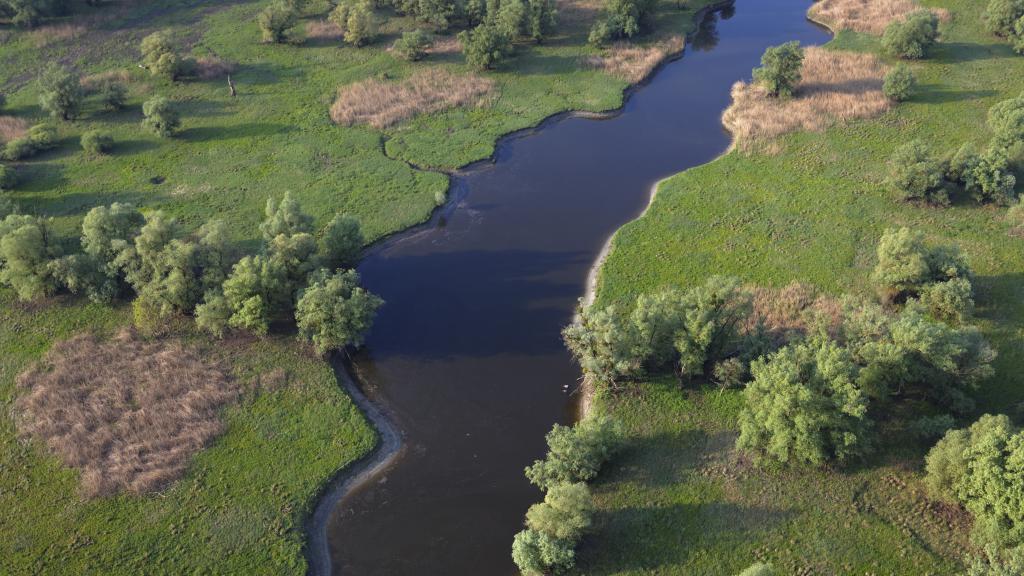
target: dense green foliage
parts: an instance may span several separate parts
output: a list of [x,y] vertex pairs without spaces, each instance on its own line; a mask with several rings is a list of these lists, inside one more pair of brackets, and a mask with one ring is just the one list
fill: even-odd
[[158,31],[147,36],[141,41],[140,48],[143,64],[153,76],[161,76],[174,81],[182,71],[182,60],[176,51],[170,33],[166,31]]
[[300,336],[312,342],[316,351],[321,354],[351,346],[359,347],[362,343],[364,334],[369,330],[377,309],[383,302],[380,298],[368,292],[358,285],[359,275],[354,271],[337,272],[331,275],[324,268],[310,278],[309,284],[300,294],[296,308],[295,316]]
[[986,8],[982,16],[988,31],[999,36],[1009,36],[1013,34],[1015,25],[1021,17],[1024,17],[1024,1],[1020,0],[989,0]]
[[171,137],[179,130],[181,124],[180,115],[175,105],[164,96],[156,96],[143,103],[143,114],[144,118],[142,124],[143,128],[160,137]]
[[99,130],[92,130],[87,132],[83,133],[80,142],[83,150],[87,153],[95,155],[108,153],[113,146],[113,138],[108,134]]
[[897,102],[904,101],[911,97],[916,82],[913,74],[909,67],[905,64],[899,63],[888,71],[885,75],[883,81],[883,92],[886,97]]
[[889,184],[908,200],[924,200],[932,204],[946,205],[950,202],[948,192],[944,187],[944,170],[941,162],[935,158],[927,144],[920,140],[914,140],[896,147],[889,161],[890,171]]
[[39,100],[40,107],[54,117],[65,121],[75,119],[80,112],[84,95],[79,78],[67,70],[57,65],[51,65],[44,71],[39,80],[40,87]]
[[378,31],[378,25],[372,4],[369,0],[350,1],[340,2],[329,15],[329,20],[335,24],[342,32],[344,40],[348,43],[357,47],[365,45],[374,39]]
[[513,49],[512,38],[492,22],[485,22],[470,31],[464,31],[459,34],[459,40],[462,45],[466,60],[469,65],[480,70],[493,69],[500,62],[511,54]]
[[753,71],[753,79],[764,87],[770,95],[780,97],[788,97],[792,96],[801,78],[801,73],[803,62],[803,53],[797,41],[793,41],[780,45],[767,48],[761,59],[761,66]]
[[416,29],[412,31],[406,32],[397,40],[393,44],[392,49],[396,55],[405,60],[410,61],[417,61],[421,60],[426,56],[427,50],[433,43],[433,36],[428,32],[422,29]]
[[294,4],[285,0],[272,0],[258,15],[256,19],[262,33],[263,42],[276,43],[282,43],[288,40],[288,33],[291,28],[295,27],[298,22],[299,13]]
[[608,418],[595,417],[585,419],[570,427],[556,424],[546,437],[548,452],[544,460],[537,460],[525,470],[526,476],[532,483],[545,490],[556,484],[586,482],[593,479],[604,464],[620,447],[620,432],[616,422]]
[[640,34],[647,25],[656,4],[651,0],[607,0],[603,8],[602,16],[592,27],[588,39],[591,44],[602,45],[612,40],[623,38],[631,38]]
[[929,10],[923,9],[909,15],[905,19],[892,21],[886,28],[881,41],[882,48],[891,56],[907,59],[917,59],[924,58],[938,37],[938,17]]
[[900,301],[919,296],[931,285],[962,279],[970,280],[971,272],[962,255],[956,245],[926,246],[923,233],[905,228],[885,230],[876,248],[877,263],[872,274],[872,279],[883,292],[886,299],[892,301]]

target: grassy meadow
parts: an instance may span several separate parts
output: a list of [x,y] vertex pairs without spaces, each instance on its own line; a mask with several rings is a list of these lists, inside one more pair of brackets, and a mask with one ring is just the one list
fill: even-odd
[[[663,182],[647,214],[619,230],[599,278],[597,305],[622,302],[667,285],[695,285],[714,274],[735,275],[750,283],[779,287],[797,279],[829,293],[873,293],[869,281],[878,238],[886,228],[904,226],[924,231],[930,241],[959,243],[977,276],[977,323],[998,352],[995,375],[978,391],[979,412],[1000,412],[1019,417],[1024,394],[1024,354],[1020,345],[1024,330],[1024,240],[1009,236],[1004,209],[958,199],[949,209],[908,204],[884,184],[888,157],[896,146],[919,137],[943,155],[970,141],[982,145],[990,138],[984,119],[990,105],[1024,91],[1024,61],[1004,42],[985,33],[979,17],[984,3],[966,0],[928,0],[922,4],[949,9],[953,19],[941,25],[942,38],[928,59],[910,64],[920,84],[914,97],[874,120],[857,120],[821,132],[789,134],[768,152],[731,152],[709,164],[686,171]],[[785,574],[955,574],[960,571],[969,525],[963,513],[926,499],[921,479],[926,445],[891,437],[871,460],[852,469],[766,473],[733,454],[741,392],[734,390],[680,389],[673,377],[649,381],[616,398],[598,398],[595,409],[621,418],[629,431],[629,447],[595,486],[599,507],[597,534],[583,547],[582,574],[735,574],[758,559],[772,563]],[[877,37],[843,31],[828,45],[829,49],[881,53]]]
[[[482,106],[423,115],[384,130],[333,125],[327,112],[340,86],[367,79],[400,80],[420,69],[440,66],[459,74],[470,73],[459,52],[435,54],[416,64],[405,63],[387,52],[388,45],[414,22],[390,14],[378,41],[361,50],[318,38],[286,45],[261,44],[254,17],[266,1],[156,0],[149,2],[117,0],[92,8],[76,2],[74,13],[29,32],[0,22],[0,90],[8,99],[0,113],[35,124],[46,119],[37,102],[36,75],[53,61],[86,76],[114,71],[129,78],[129,104],[120,112],[107,112],[91,97],[78,120],[58,124],[59,146],[26,161],[13,163],[19,182],[9,194],[23,212],[50,217],[69,249],[76,246],[82,217],[91,208],[117,201],[168,213],[193,230],[211,217],[225,220],[239,254],[256,249],[265,201],[289,191],[321,225],[338,211],[359,217],[368,243],[425,220],[447,189],[447,175],[417,166],[448,170],[490,156],[500,135],[536,124],[551,114],[572,109],[598,111],[619,107],[627,81],[583,64],[581,58],[597,53],[585,41],[595,6],[565,1],[559,33],[540,46],[520,45],[516,57],[485,75],[496,83],[495,93]],[[15,426],[16,378],[55,342],[89,330],[106,337],[132,322],[129,305],[101,306],[68,295],[22,304],[6,287],[0,293],[0,455],[0,574],[116,574],[305,573],[304,522],[320,489],[332,475],[373,448],[374,432],[337,384],[329,366],[285,332],[261,340],[236,335],[223,344],[196,334],[188,318],[174,321],[171,332],[228,369],[243,391],[240,400],[225,411],[226,433],[194,458],[184,477],[159,494],[82,498],[77,471],[62,465],[41,443],[18,436]],[[138,44],[149,32],[170,29],[184,56],[216,56],[233,64],[238,97],[230,97],[225,78],[172,82],[152,77],[139,66]],[[141,130],[141,103],[155,94],[166,96],[179,106],[184,124],[178,137],[163,140]],[[695,0],[685,7],[665,0],[657,18],[658,29],[668,35],[692,31],[695,11],[710,2]],[[98,128],[114,136],[110,155],[88,156],[79,147],[81,133]],[[322,20],[326,4],[312,1],[298,30]]]

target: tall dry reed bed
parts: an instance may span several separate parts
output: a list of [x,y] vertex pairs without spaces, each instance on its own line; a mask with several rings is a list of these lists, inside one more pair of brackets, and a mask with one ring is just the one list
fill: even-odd
[[[823,23],[836,30],[846,29],[880,36],[891,22],[904,19],[909,14],[921,8],[914,0],[819,0],[808,10],[808,15],[816,21]],[[932,11],[943,21],[948,20],[950,16],[947,10],[933,7]]]

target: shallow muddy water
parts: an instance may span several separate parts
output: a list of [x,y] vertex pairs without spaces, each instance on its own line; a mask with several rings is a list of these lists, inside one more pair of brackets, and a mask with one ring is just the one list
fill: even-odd
[[808,0],[738,0],[734,8],[709,14],[681,58],[662,67],[648,84],[632,93],[621,112],[605,120],[563,116],[500,143],[495,162],[473,166],[453,178],[454,201],[428,225],[394,237],[373,249],[358,268],[365,285],[386,300],[367,344],[355,361],[366,395],[386,409],[402,432],[403,448],[393,465],[340,500],[327,526],[333,573],[359,576],[388,575],[501,576],[517,574],[509,550],[527,507],[542,497],[523,477],[523,468],[544,454],[544,435],[554,423],[571,421],[579,372],[560,342],[560,329],[570,321],[578,298],[584,294],[588,271],[610,234],[643,212],[653,183],[665,177],[711,160],[729,147],[729,137],[719,124],[733,82],[749,77],[765,47],[791,40],[814,45],[828,40],[828,33],[805,20]]

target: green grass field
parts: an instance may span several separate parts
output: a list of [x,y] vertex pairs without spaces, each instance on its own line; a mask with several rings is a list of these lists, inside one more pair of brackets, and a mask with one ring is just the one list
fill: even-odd
[[[118,113],[105,112],[91,99],[78,121],[59,124],[60,146],[15,166],[20,182],[10,194],[25,212],[53,217],[56,229],[73,249],[82,217],[92,207],[120,201],[173,214],[190,230],[210,218],[225,219],[239,251],[254,251],[265,199],[290,191],[321,224],[338,211],[358,216],[369,242],[424,221],[448,186],[445,174],[412,167],[450,169],[490,156],[498,136],[536,124],[549,115],[568,109],[602,111],[620,106],[626,81],[581,66],[580,57],[595,51],[585,44],[588,22],[567,26],[542,46],[520,46],[516,57],[489,75],[498,83],[497,97],[485,108],[439,112],[380,132],[363,127],[345,128],[331,124],[327,110],[339,86],[367,78],[403,78],[419,67],[439,65],[467,73],[461,54],[437,56],[413,65],[396,59],[384,50],[412,21],[390,17],[381,40],[362,50],[319,41],[296,45],[261,45],[254,17],[266,1],[160,0],[142,2],[110,1],[95,9],[76,4],[76,13],[46,24],[82,24],[77,37],[62,40],[0,24],[0,90],[9,101],[0,113],[37,123],[45,118],[37,103],[36,74],[49,62],[58,62],[84,75],[125,69],[131,77],[129,107]],[[249,391],[226,413],[227,433],[195,458],[186,476],[161,494],[84,500],[78,496],[78,473],[61,465],[41,444],[17,437],[11,413],[0,419],[0,574],[304,573],[304,522],[327,478],[372,448],[375,434],[338,386],[328,365],[285,334],[259,340],[236,338],[222,346],[195,334],[182,319],[176,332],[212,358],[227,363],[243,387],[278,368],[289,373],[288,384],[277,391]],[[52,342],[89,330],[107,335],[132,322],[129,306],[106,307],[63,296],[32,304],[18,303],[10,290],[0,288],[0,405],[12,411],[16,376],[46,352]],[[138,68],[138,42],[148,33],[167,28],[192,56],[216,55],[236,64],[237,98],[230,98],[224,79],[170,83]],[[140,130],[141,103],[153,95],[165,95],[180,105],[184,128],[176,139],[159,139]],[[667,1],[658,17],[658,31],[679,34],[694,29],[693,13],[709,1],[695,0],[684,10]],[[98,128],[109,132],[116,142],[110,156],[88,157],[78,147],[81,133]],[[306,21],[320,19],[313,1]]]
[[[915,97],[877,119],[783,138],[781,152],[774,155],[732,153],[666,180],[647,214],[619,231],[599,279],[598,305],[625,300],[670,284],[693,285],[713,274],[730,274],[749,282],[777,286],[799,279],[830,293],[857,292],[870,295],[869,277],[878,236],[888,227],[907,226],[924,231],[931,241],[959,243],[977,275],[979,325],[999,351],[995,376],[979,391],[979,410],[1014,414],[1024,397],[1024,355],[1019,344],[1024,333],[1024,240],[1008,236],[1005,209],[962,201],[946,209],[908,205],[884,185],[887,158],[898,144],[921,137],[942,154],[969,140],[983,145],[989,138],[984,117],[991,104],[1020,94],[1024,87],[1024,59],[982,30],[979,1],[946,0],[924,3],[947,8],[954,14],[931,58],[911,65],[921,84]],[[927,501],[920,482],[925,445],[891,447],[855,470],[772,473],[756,470],[731,453],[741,399],[739,391],[685,390],[670,380],[655,380],[622,397],[599,399],[597,409],[621,417],[630,433],[629,449],[597,485],[601,526],[583,553],[583,574],[733,574],[760,558],[789,574],[957,574],[967,535],[962,516]],[[829,44],[833,49],[879,51],[876,38],[843,32]]]

